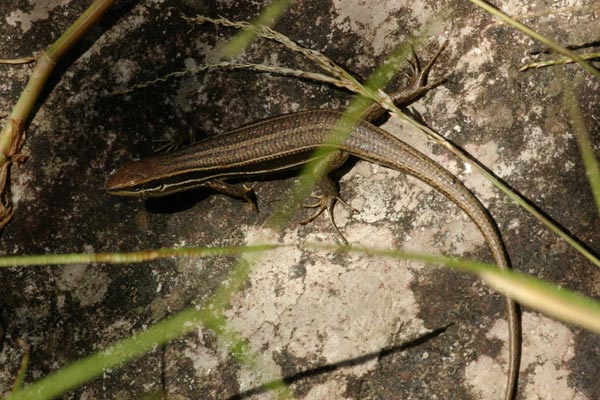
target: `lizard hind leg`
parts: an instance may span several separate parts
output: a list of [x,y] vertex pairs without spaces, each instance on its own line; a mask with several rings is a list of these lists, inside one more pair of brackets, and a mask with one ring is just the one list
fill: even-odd
[[339,196],[338,186],[328,174],[338,169],[347,159],[349,155],[342,151],[334,151],[327,156],[322,162],[326,163],[325,173],[320,179],[318,183],[321,191],[321,195],[310,195],[317,202],[304,204],[304,208],[312,208],[316,209],[315,214],[300,222],[303,226],[313,221],[326,210],[331,224],[344,245],[349,244],[337,225],[334,218],[334,210],[335,206],[338,201],[352,210],[357,211],[342,199]]
[[313,221],[326,210],[329,217],[330,223],[336,232],[338,236],[344,245],[348,245],[348,242],[337,225],[334,218],[334,208],[338,201],[355,212],[359,212],[337,195],[325,194],[321,195],[311,195],[311,197],[317,200],[315,203],[303,205],[306,208],[313,208],[317,209],[314,214],[306,219],[301,221],[300,224],[305,225]]
[[[448,42],[446,40],[438,49],[432,58],[422,68],[419,58],[411,46],[412,61],[408,61],[412,72],[406,74],[410,82],[407,88],[403,90],[399,90],[396,94],[391,96],[391,100],[397,107],[406,106],[412,103],[432,89],[446,82],[446,78],[443,77],[432,82],[428,82],[429,74],[433,66],[441,54],[447,46]],[[376,103],[368,107],[362,115],[362,118],[370,122],[376,121],[387,112],[380,104]]]
[[413,47],[411,45],[411,53],[412,61],[408,60],[413,73],[408,75],[412,78],[415,90],[422,88],[429,88],[437,86],[445,81],[445,78],[440,79],[429,85],[427,83],[430,71],[442,52],[446,49],[448,42],[446,39],[442,44],[432,58],[426,63],[424,67],[421,67],[421,63],[419,58]]

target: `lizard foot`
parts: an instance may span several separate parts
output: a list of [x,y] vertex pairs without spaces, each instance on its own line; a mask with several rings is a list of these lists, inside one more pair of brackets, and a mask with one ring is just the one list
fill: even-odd
[[334,215],[333,211],[336,203],[338,201],[350,209],[354,212],[359,212],[338,196],[316,195],[311,195],[311,197],[317,200],[315,203],[303,205],[306,208],[313,208],[317,209],[313,215],[306,219],[300,222],[300,224],[305,225],[313,221],[325,211],[328,213],[331,224],[338,235],[338,236],[344,245],[348,245],[348,242],[338,227],[334,219]]

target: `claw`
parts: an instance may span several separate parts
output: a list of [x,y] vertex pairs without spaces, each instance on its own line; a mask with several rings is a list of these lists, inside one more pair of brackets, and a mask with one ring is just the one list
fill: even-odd
[[360,211],[353,207],[341,198],[336,196],[336,201],[338,201],[343,205],[353,212],[355,213],[359,213]]
[[326,196],[321,195],[317,195],[311,194],[310,197],[314,199],[319,200],[315,203],[309,204],[304,204],[303,207],[306,208],[315,208],[322,207],[323,199]]
[[[427,79],[430,72],[433,66],[443,51],[447,48],[448,40],[445,40],[439,48],[434,56],[430,59],[422,70],[420,70],[416,76],[418,78],[416,82],[420,87],[427,87]],[[416,58],[416,53],[415,56]]]
[[413,71],[413,74],[416,75],[420,74],[421,71],[420,60],[413,46],[411,45],[410,47],[412,59],[409,59],[408,62],[411,67]]
[[195,142],[195,136],[194,132],[191,127],[187,134],[183,133],[176,134],[176,135],[169,139],[155,141],[159,143],[164,143],[154,150],[155,153],[169,153],[175,151],[181,147],[186,144],[190,144]]
[[325,207],[321,207],[318,204],[319,209],[311,216],[301,221],[300,222],[301,225],[306,225],[312,222],[324,212],[327,208]]
[[[420,61],[413,48],[411,47],[413,61],[409,61],[413,74],[408,76],[412,81],[411,88],[406,91],[402,91],[397,95],[392,98],[395,105],[402,105],[410,103],[426,93],[431,89],[440,85],[446,81],[446,78],[442,78],[437,80],[432,83],[427,83],[429,73],[442,52],[447,47],[448,41],[445,41],[440,47],[435,54],[426,64],[422,69],[420,65]],[[381,114],[373,113],[376,118]],[[375,119],[368,114],[364,113],[373,119]]]
[[244,194],[243,195],[243,199],[252,207],[254,211],[258,211],[258,207],[256,198],[256,194],[253,188],[253,186],[250,186],[244,183],[243,186],[242,184]]
[[[331,200],[328,196],[322,195],[315,195],[313,194],[309,197],[316,199],[318,202],[311,204],[305,204],[304,207],[307,208],[318,208],[318,210],[311,216],[306,219],[301,221],[300,224],[305,225],[315,220],[319,216],[326,210],[328,209],[329,204]],[[335,199],[332,201],[335,202]]]
[[335,222],[334,217],[333,210],[335,203],[335,198],[334,201],[330,202],[327,208],[331,225],[332,225],[338,236],[344,245],[348,245],[349,243],[339,229],[336,223]]

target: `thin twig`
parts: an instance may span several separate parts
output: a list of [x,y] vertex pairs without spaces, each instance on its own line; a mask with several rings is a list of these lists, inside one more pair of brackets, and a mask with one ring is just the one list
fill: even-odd
[[13,208],[10,195],[9,178],[11,164],[16,159],[20,159],[19,154],[25,138],[25,127],[27,122],[31,117],[31,113],[46,83],[56,64],[63,54],[71,48],[107,10],[115,0],[95,0],[84,12],[67,30],[64,34],[45,51],[38,56],[36,65],[25,88],[21,94],[0,134],[0,229],[2,229],[11,218],[13,214]]
[[194,74],[216,68],[249,70],[254,71],[296,77],[330,84],[344,88],[348,88],[346,81],[340,79],[336,79],[323,74],[294,69],[278,66],[271,66],[262,64],[230,62],[224,61],[218,63],[208,64],[204,64],[194,68],[170,73],[158,78],[140,83],[123,90],[114,91],[109,94],[114,95],[120,95],[127,94],[136,90],[148,87],[160,82],[165,82],[169,79]]
[[[575,61],[574,59],[569,57],[562,56],[553,60],[542,61],[530,63],[520,68],[519,71],[524,71],[528,69],[535,69],[544,67],[574,63]],[[592,53],[582,54],[578,57],[583,60],[590,60],[600,58],[600,52],[596,52]]]
[[25,64],[34,62],[36,59],[36,57],[31,56],[29,57],[18,58],[12,59],[0,59],[0,64]]

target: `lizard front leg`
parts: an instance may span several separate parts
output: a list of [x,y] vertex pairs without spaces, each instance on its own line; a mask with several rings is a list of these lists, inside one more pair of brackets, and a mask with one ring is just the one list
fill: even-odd
[[251,205],[254,210],[258,211],[256,196],[254,190],[250,187],[245,184],[241,185],[235,185],[227,183],[219,179],[211,179],[204,183],[207,187],[226,195],[244,200]]

